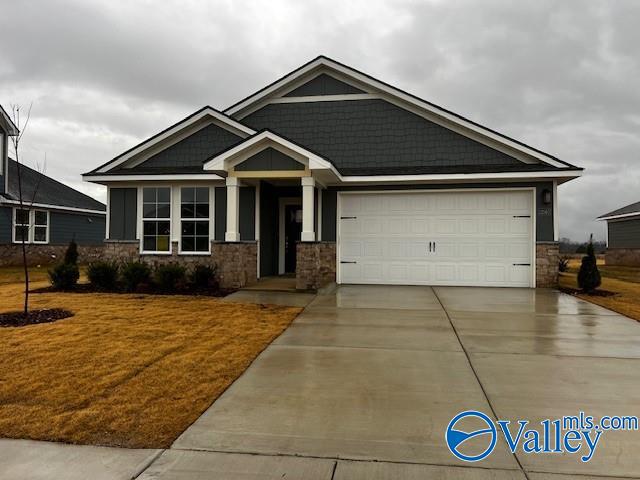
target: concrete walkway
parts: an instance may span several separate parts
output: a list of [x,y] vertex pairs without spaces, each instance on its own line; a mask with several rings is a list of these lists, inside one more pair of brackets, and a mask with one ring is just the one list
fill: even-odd
[[[86,449],[86,463],[80,450],[67,450],[68,462],[62,453],[53,454],[48,476],[6,475],[0,478],[132,478],[152,460],[151,464],[138,478],[148,480],[291,478],[298,479],[420,479],[565,480],[579,474],[581,479],[637,477],[640,470],[640,432],[605,432],[593,460],[584,464],[574,455],[511,455],[501,437],[495,451],[478,465],[457,461],[445,446],[444,432],[453,415],[470,408],[504,419],[537,421],[575,414],[582,410],[597,417],[607,414],[637,415],[640,402],[640,324],[595,305],[549,290],[512,289],[344,286],[331,295],[312,297],[276,292],[250,292],[232,300],[307,306],[301,315],[199,419],[177,439],[171,449],[161,452],[125,450],[119,458],[116,449],[63,446],[70,449]],[[17,473],[14,460],[39,450],[37,446],[0,456],[0,465],[9,465]],[[71,476],[71,470],[105,472],[104,465],[109,465],[113,474]]]

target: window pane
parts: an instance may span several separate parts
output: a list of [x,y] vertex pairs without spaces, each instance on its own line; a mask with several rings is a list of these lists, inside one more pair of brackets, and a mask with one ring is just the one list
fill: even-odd
[[144,236],[143,243],[143,250],[146,251],[155,251],[156,249],[156,245],[155,236]]
[[159,203],[157,209],[157,218],[169,218],[170,216],[170,205],[168,204],[163,203]]
[[197,203],[208,203],[209,201],[209,188],[207,187],[199,187],[197,188],[196,189],[196,197],[195,199]]
[[209,244],[208,238],[204,237],[197,237],[196,240],[196,250],[202,252],[207,252],[209,249],[208,243]]
[[160,221],[162,222],[157,222],[157,229],[158,235],[166,235],[168,236],[170,232],[170,222],[166,221]]
[[143,225],[143,233],[145,236],[150,235],[155,235],[156,233],[156,222],[149,221],[145,221]]
[[39,225],[46,226],[47,224],[47,212],[43,211],[35,211],[35,225]]
[[22,241],[24,235],[24,240],[28,242],[28,227],[19,226],[15,226],[15,240],[18,241]]
[[143,217],[146,218],[156,218],[156,205],[155,203],[149,204],[145,203],[144,205],[143,203]]
[[189,252],[194,251],[195,247],[195,241],[194,237],[183,237],[182,240],[182,250],[186,252]]
[[168,235],[166,236],[158,236],[157,239],[157,251],[169,251],[169,237]]
[[157,191],[157,201],[160,202],[164,202],[169,203],[170,201],[170,188],[158,188]]
[[184,218],[194,218],[195,215],[194,206],[193,204],[182,204],[181,209],[181,217]]
[[16,209],[16,225],[21,224],[28,225],[29,223],[29,211],[27,210],[22,210],[18,209],[17,211]]
[[208,218],[209,216],[209,208],[208,204],[197,204],[196,207],[196,217],[201,218]]
[[207,221],[197,221],[199,222],[195,222],[196,228],[196,235],[201,236],[208,236],[209,230],[209,222]]
[[34,227],[34,241],[39,242],[46,242],[46,234],[47,228],[45,227]]
[[156,201],[156,189],[154,188],[144,188],[143,191],[143,202],[148,203],[155,203]]
[[181,189],[181,201],[183,204],[186,203],[193,203],[195,200],[195,195],[194,188],[190,187],[186,187]]
[[189,221],[183,221],[182,224],[182,235],[191,235],[191,236],[195,235],[195,222]]

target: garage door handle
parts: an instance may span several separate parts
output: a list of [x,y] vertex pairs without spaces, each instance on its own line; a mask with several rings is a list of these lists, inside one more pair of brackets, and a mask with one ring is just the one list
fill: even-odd
[[340,217],[341,221],[343,219],[357,219],[357,217],[355,216],[342,216]]
[[358,262],[354,261],[342,261],[339,263],[344,264],[355,264]]
[[513,263],[513,266],[531,266],[531,264],[529,263]]
[[513,218],[531,218],[531,216],[529,215],[514,215]]

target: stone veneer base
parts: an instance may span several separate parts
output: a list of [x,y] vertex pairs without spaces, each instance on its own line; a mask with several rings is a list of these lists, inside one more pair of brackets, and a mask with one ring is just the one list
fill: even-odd
[[558,286],[558,279],[559,271],[558,267],[559,259],[559,246],[558,242],[537,242],[536,247],[536,287],[541,288],[554,288]]
[[301,290],[316,290],[332,283],[336,281],[336,246],[335,242],[298,242],[296,249],[296,289]]
[[172,253],[164,255],[160,254],[139,254],[139,241],[114,241],[108,240],[105,246],[105,258],[117,261],[126,261],[139,260],[154,266],[172,263],[180,263],[188,267],[197,264],[207,264],[215,267],[218,281],[222,288],[241,288],[257,281],[257,242],[211,242],[211,254],[179,255],[178,250],[178,242],[172,242]]
[[[49,245],[27,244],[27,261],[29,266],[46,265],[51,265],[63,258],[68,245]],[[22,265],[22,244],[5,244],[0,246],[0,266],[18,266]],[[92,245],[88,246],[80,245],[78,246],[79,262],[86,263],[102,258],[104,251],[104,245]]]
[[618,266],[640,266],[640,248],[609,248],[605,253],[605,265]]

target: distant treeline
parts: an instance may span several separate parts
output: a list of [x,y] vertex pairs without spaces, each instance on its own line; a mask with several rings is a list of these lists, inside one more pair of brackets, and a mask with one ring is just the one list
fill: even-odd
[[[565,254],[582,254],[586,253],[587,242],[581,243],[573,241],[567,238],[561,238],[559,242],[560,253]],[[606,247],[606,243],[603,241],[594,241],[594,250],[596,254],[601,254],[605,253]]]

